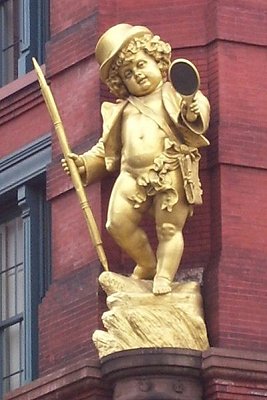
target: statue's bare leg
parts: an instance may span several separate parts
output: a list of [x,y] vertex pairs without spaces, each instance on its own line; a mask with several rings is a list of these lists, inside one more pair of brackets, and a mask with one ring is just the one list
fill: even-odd
[[141,279],[153,279],[156,269],[156,259],[145,232],[139,227],[139,224],[143,214],[147,212],[151,203],[150,199],[140,205],[140,208],[133,208],[133,202],[128,199],[137,192],[137,187],[135,179],[128,173],[122,172],[116,180],[110,199],[109,205],[107,222],[106,226],[109,232],[117,243],[137,264],[135,268],[132,276]]
[[188,217],[192,210],[192,208],[186,201],[183,187],[183,183],[179,174],[180,171],[173,171],[173,178],[176,182],[176,188],[178,192],[179,198],[178,202],[173,207],[172,211],[162,210],[162,204],[163,194],[158,194],[155,199],[155,211],[156,227],[159,244],[157,250],[157,271],[154,279],[153,288],[153,294],[163,294],[171,291],[171,285],[181,260],[184,248],[184,243],[182,230]]

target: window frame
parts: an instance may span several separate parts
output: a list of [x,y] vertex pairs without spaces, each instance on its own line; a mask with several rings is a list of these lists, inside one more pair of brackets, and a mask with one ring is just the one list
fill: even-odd
[[[50,235],[50,206],[45,200],[45,192],[43,188],[45,184],[45,175],[47,166],[51,161],[51,135],[49,134],[35,141],[0,161],[0,207],[4,212],[0,212],[0,224],[10,220],[12,216],[20,215],[23,223],[24,249],[24,342],[24,360],[22,385],[33,380],[38,377],[38,307],[51,281],[51,258]],[[0,398],[3,393],[2,367],[3,362],[0,356]],[[4,330],[0,323],[0,334]],[[5,209],[4,204],[11,204]]]

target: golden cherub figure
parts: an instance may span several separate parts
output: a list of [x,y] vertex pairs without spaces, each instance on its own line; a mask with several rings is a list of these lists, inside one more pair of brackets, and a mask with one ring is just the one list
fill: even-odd
[[[116,242],[136,263],[132,277],[138,279],[153,279],[153,291],[155,295],[171,292],[171,285],[183,254],[184,244],[182,231],[188,217],[192,215],[194,204],[201,204],[201,196],[202,192],[198,175],[198,167],[200,156],[198,148],[210,144],[203,135],[208,128],[210,109],[208,99],[198,89],[189,107],[182,97],[167,80],[171,54],[171,47],[145,27],[126,24],[119,24],[106,31],[101,37],[96,46],[96,58],[100,66],[100,76],[102,80],[119,99],[116,103],[104,102],[101,109],[103,120],[103,135],[94,147],[82,155],[72,153],[68,156],[74,160],[85,185],[102,178],[108,171],[120,170],[110,197],[106,227]],[[141,218],[148,213],[152,213],[155,219],[158,244],[156,255],[152,250],[147,235],[140,226]],[[67,160],[62,160],[63,167],[68,174]]]

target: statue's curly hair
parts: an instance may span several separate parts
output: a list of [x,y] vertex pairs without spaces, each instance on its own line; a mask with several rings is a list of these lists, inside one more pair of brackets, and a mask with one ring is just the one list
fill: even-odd
[[118,70],[122,66],[127,62],[131,61],[134,56],[138,51],[143,50],[147,54],[154,58],[158,65],[162,75],[163,81],[166,81],[167,79],[168,70],[170,65],[171,51],[171,46],[167,43],[162,41],[158,35],[154,36],[151,34],[144,34],[143,36],[134,38],[120,51],[110,68],[108,77],[106,83],[110,90],[116,97],[121,98],[126,98],[130,95],[120,76]]

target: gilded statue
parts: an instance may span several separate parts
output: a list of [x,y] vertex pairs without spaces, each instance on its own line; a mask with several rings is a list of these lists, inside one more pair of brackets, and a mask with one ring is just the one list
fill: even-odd
[[[170,292],[174,278],[180,263],[184,248],[183,229],[187,220],[193,213],[194,205],[202,204],[202,192],[198,169],[200,157],[199,148],[209,145],[209,141],[204,136],[209,124],[210,107],[208,100],[200,90],[196,91],[190,102],[174,88],[173,84],[168,79],[168,73],[171,63],[171,47],[158,36],[153,34],[147,27],[130,25],[122,23],[112,27],[105,32],[98,41],[95,52],[96,59],[100,67],[100,78],[117,98],[116,103],[104,102],[101,108],[103,127],[101,138],[91,149],[80,155],[71,153],[61,161],[64,169],[69,174],[68,160],[74,160],[84,185],[88,185],[102,178],[111,171],[119,171],[110,197],[106,227],[117,244],[133,259],[136,264],[131,277],[137,280],[153,280],[152,290],[154,295],[162,295]],[[152,250],[148,236],[140,226],[143,216],[149,213],[154,217],[158,242],[156,253]]]

